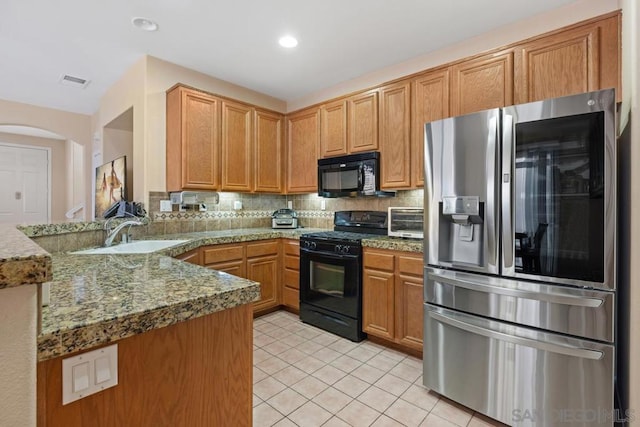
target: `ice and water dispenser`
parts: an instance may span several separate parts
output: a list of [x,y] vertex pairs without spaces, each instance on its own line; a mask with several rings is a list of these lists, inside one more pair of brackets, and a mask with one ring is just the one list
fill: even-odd
[[439,261],[445,263],[482,266],[484,262],[483,256],[484,228],[484,204],[478,196],[451,196],[442,198],[440,202],[439,235]]

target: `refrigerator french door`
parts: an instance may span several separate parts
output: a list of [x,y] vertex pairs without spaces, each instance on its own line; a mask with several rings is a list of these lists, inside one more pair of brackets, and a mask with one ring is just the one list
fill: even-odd
[[425,124],[425,295],[424,386],[509,425],[576,426],[613,425],[614,413],[616,271],[615,266],[616,221],[615,196],[615,99],[613,89],[475,113]]

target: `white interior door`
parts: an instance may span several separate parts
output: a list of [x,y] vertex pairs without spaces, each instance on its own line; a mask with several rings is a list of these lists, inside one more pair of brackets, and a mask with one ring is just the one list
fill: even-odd
[[0,222],[20,224],[47,223],[49,219],[49,149],[44,149],[0,144]]

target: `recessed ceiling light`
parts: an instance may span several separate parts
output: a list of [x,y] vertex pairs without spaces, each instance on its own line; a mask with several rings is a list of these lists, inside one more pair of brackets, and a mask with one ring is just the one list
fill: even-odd
[[279,44],[283,47],[288,48],[292,48],[298,46],[298,42],[296,38],[292,36],[286,35],[288,36],[284,36],[279,39]]
[[140,29],[151,32],[157,30],[158,28],[158,24],[152,20],[146,18],[140,17],[135,17],[131,21],[134,26]]

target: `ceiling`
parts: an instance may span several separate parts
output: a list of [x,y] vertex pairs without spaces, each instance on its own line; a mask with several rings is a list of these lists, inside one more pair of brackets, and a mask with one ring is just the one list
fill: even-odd
[[[9,100],[86,114],[96,113],[102,95],[134,63],[145,53],[287,101],[294,100],[333,85],[461,41],[501,26],[571,3],[576,0],[323,0],[120,0],[98,1],[72,0],[3,0],[0,9],[0,99]],[[160,28],[155,32],[145,32],[131,26],[131,18],[141,16],[155,20]],[[85,89],[62,85],[58,82],[64,74],[91,80]],[[289,50],[279,46],[276,40],[287,33],[299,38],[299,46]]]

